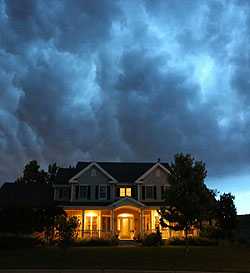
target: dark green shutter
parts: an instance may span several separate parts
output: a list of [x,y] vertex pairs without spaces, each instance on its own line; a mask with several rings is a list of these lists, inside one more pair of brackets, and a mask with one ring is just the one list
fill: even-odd
[[88,188],[88,192],[87,199],[90,200],[91,198],[91,186],[89,184]]
[[133,185],[131,191],[132,198],[137,199],[137,185]]
[[161,186],[161,199],[162,199],[166,198],[164,196],[165,193],[164,192],[164,186]]
[[99,198],[99,185],[96,185],[95,190],[95,199],[98,200]]
[[107,200],[110,200],[110,192],[111,188],[110,185],[107,185]]
[[120,197],[120,188],[118,186],[116,189],[116,197]]
[[142,197],[142,200],[145,200],[145,186],[142,186],[141,189],[142,196],[141,194]]
[[79,185],[76,185],[75,188],[75,198],[78,199],[79,197]]
[[157,197],[157,188],[158,187],[154,186],[154,198],[156,201]]

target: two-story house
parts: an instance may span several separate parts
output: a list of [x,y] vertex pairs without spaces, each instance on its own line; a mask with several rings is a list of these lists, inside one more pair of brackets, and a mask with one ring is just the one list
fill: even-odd
[[[159,225],[159,218],[157,210],[164,204],[164,192],[168,187],[168,164],[159,162],[155,163],[129,163],[107,162],[79,162],[75,168],[59,168],[54,185],[54,200],[58,202],[59,206],[63,207],[68,216],[77,216],[80,222],[79,234],[79,238],[102,238],[106,239],[116,235],[121,240],[130,240],[144,237],[144,235],[156,230]],[[168,238],[172,236],[182,236],[183,232],[172,234],[169,229],[162,230],[163,238]]]

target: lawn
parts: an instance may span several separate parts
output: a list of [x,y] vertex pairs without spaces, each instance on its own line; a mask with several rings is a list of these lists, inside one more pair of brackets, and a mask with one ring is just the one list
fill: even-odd
[[0,250],[0,269],[13,269],[17,268],[24,269],[33,268],[41,269],[45,268],[58,269],[64,269],[71,268],[80,269],[139,269],[143,270],[147,269],[164,270],[180,270],[223,271],[246,272],[250,272],[250,248],[240,247],[191,247],[188,256],[185,256],[185,251],[184,247],[160,247],[156,248],[136,247],[87,247],[72,248],[65,251],[60,249],[52,248],[21,249],[11,250]]

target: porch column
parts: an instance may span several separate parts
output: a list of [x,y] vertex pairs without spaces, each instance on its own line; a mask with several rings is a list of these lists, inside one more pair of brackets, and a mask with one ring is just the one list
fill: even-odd
[[141,208],[140,219],[140,234],[143,239],[144,237],[144,208]]
[[85,212],[86,211],[82,210],[82,219],[81,232],[81,239],[84,239],[84,220]]
[[114,210],[112,207],[111,216],[111,233],[114,238],[115,235],[115,223],[114,214]]

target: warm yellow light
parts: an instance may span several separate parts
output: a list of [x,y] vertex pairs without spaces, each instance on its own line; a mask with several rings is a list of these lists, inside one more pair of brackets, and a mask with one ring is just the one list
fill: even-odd
[[125,192],[125,188],[120,188],[120,197],[125,197],[126,196]]
[[85,216],[89,216],[93,217],[94,216],[98,216],[97,212],[95,211],[94,211],[88,210],[90,211],[85,211]]
[[126,196],[131,197],[131,188],[126,188]]
[[122,213],[117,216],[123,218],[133,217],[133,214],[127,213]]

